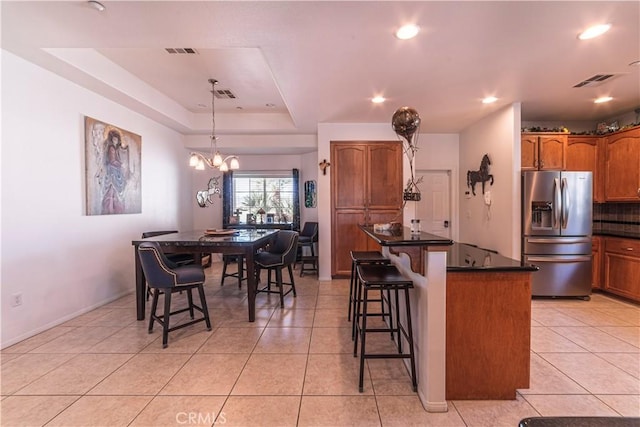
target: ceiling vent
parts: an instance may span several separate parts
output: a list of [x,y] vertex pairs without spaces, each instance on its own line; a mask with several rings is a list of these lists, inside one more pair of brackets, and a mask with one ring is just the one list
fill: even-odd
[[573,86],[574,88],[587,87],[595,87],[609,81],[613,78],[617,77],[617,74],[597,74]]
[[235,95],[231,90],[227,89],[216,89],[215,91],[214,89],[214,94],[217,99],[236,99]]
[[198,53],[195,49],[191,48],[165,48],[166,51],[170,54],[198,54]]

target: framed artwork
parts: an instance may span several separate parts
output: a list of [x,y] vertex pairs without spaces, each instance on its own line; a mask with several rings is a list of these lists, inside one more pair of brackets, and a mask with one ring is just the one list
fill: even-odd
[[306,208],[315,208],[317,204],[316,199],[317,195],[316,194],[316,183],[313,179],[308,181],[305,181],[304,186],[304,197],[305,201],[304,204]]
[[141,213],[141,136],[107,123],[85,116],[85,176],[86,198],[86,215],[128,214]]

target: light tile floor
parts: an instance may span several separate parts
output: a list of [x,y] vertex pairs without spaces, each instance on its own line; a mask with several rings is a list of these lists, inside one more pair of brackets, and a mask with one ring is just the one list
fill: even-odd
[[[536,300],[532,301],[531,388],[520,390],[514,401],[450,401],[448,413],[426,413],[415,393],[411,391],[409,376],[399,360],[368,360],[364,393],[357,392],[358,360],[352,356],[351,328],[347,316],[348,280],[318,281],[314,276],[296,277],[298,297],[286,296],[286,308],[280,309],[276,295],[259,294],[256,323],[247,322],[245,291],[229,280],[223,288],[219,284],[219,262],[207,271],[206,292],[214,329],[207,332],[203,322],[171,333],[168,348],[162,349],[159,327],[148,335],[146,322],[135,321],[135,296],[129,295],[1,351],[1,426],[193,426],[210,425],[239,426],[516,426],[521,418],[532,416],[640,416],[640,307],[596,293],[589,302],[578,300]],[[371,338],[371,345],[383,349],[391,345],[387,337]]]

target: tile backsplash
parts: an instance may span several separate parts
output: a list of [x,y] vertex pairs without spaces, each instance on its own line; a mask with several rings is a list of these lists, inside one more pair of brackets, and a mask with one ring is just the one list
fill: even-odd
[[616,232],[633,233],[635,234],[640,233],[640,203],[607,203],[603,204],[593,204],[593,232]]

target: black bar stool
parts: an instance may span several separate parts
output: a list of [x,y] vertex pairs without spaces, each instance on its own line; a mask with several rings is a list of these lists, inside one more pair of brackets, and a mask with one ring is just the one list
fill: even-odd
[[[413,390],[417,392],[417,384],[409,294],[409,289],[413,287],[413,282],[402,275],[394,265],[368,264],[361,264],[356,267],[358,278],[355,302],[356,306],[353,320],[356,332],[354,346],[354,357],[357,357],[358,343],[360,337],[360,362],[359,391],[363,392],[364,367],[365,359],[374,359],[395,358],[410,359],[411,374]],[[392,321],[393,315],[390,309],[389,322],[389,328],[367,328],[367,318],[372,315],[368,313],[368,302],[373,302],[369,298],[369,291],[395,291],[395,311],[396,317],[395,328]],[[372,332],[386,332],[397,333],[397,345],[398,353],[370,354],[366,352],[366,334]],[[400,305],[398,293],[404,290],[405,298],[406,326],[400,322],[399,309]],[[409,348],[407,355],[402,352],[402,343],[403,337],[407,339]]]
[[[351,250],[350,254],[352,261],[349,294],[349,301],[348,320],[351,321],[353,312],[353,317],[355,317],[356,303],[355,305],[356,296],[355,289],[357,278],[356,269],[358,265],[365,264],[390,264],[390,260],[382,255],[379,251],[355,251]],[[384,317],[384,304],[382,292],[380,300],[382,307],[382,312],[380,315]],[[352,339],[355,338],[355,323],[352,329]]]

